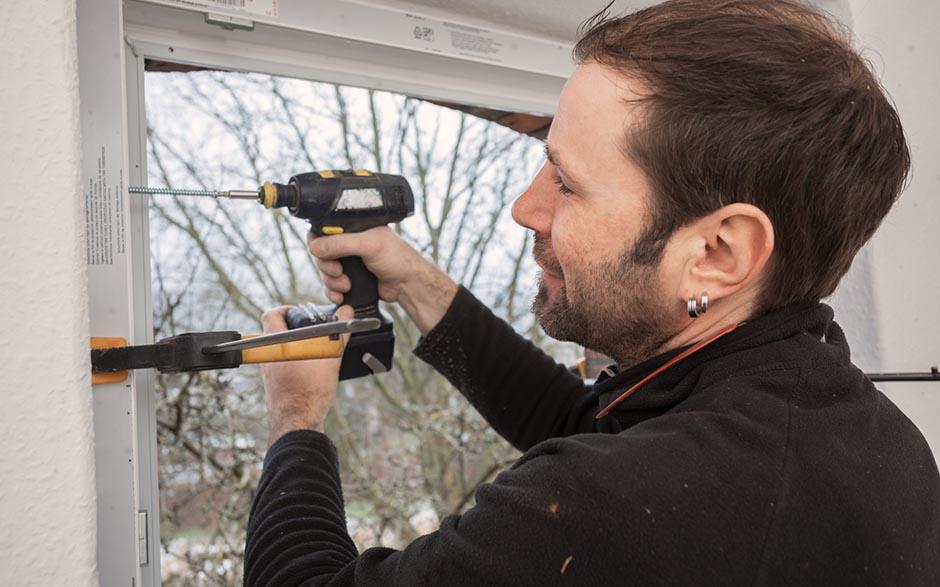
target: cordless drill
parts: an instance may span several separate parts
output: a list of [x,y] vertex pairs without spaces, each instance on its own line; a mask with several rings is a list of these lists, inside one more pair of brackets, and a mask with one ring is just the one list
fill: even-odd
[[[363,231],[373,227],[401,221],[414,212],[413,191],[403,176],[350,169],[346,170],[325,170],[294,175],[286,184],[266,183],[256,190],[237,190],[223,191],[150,187],[128,187],[130,193],[173,195],[256,200],[267,208],[287,208],[291,214],[309,222],[311,232],[318,236]],[[394,335],[391,321],[378,308],[377,278],[366,267],[361,258],[352,256],[340,259],[344,272],[351,280],[351,289],[344,297],[344,303],[353,307],[356,318],[378,318],[382,324],[378,329],[353,333],[345,349],[339,379],[348,379],[388,371],[392,366]],[[287,314],[288,328],[293,329],[329,321],[335,313],[335,308],[324,312],[310,305],[293,307]]]
[[[287,208],[291,214],[309,222],[311,232],[318,236],[363,231],[373,227],[398,222],[414,213],[414,198],[410,185],[403,176],[358,170],[326,170],[295,175],[286,184],[266,183],[258,189],[258,200],[267,208]],[[381,322],[380,329],[352,334],[344,352],[340,373],[341,381],[391,370],[394,346],[393,324],[378,307],[377,277],[369,271],[360,257],[353,256],[340,259],[344,272],[351,281],[351,289],[344,297],[344,302],[354,309],[356,318],[378,318]],[[288,328],[297,328],[321,322],[334,313],[336,308],[323,312],[308,305],[291,308],[287,315]]]

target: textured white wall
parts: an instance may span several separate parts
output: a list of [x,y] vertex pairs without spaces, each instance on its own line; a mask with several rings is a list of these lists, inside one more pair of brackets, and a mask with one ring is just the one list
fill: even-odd
[[0,585],[96,585],[94,458],[91,392],[88,357],[87,292],[83,230],[75,10],[75,0],[32,0],[28,2],[4,2],[0,41],[0,175],[7,187],[0,210],[0,347],[4,372],[0,382],[0,522]]
[[[940,3],[935,0],[908,0],[904,2],[886,2],[882,0],[850,0],[856,40],[895,102],[911,146],[913,161],[912,181],[852,271],[870,272],[872,279],[867,287],[861,279],[851,283],[834,303],[838,317],[846,328],[858,363],[864,368],[898,371],[924,371],[940,362],[940,272],[937,264],[940,245],[940,68],[937,62],[940,54]],[[915,422],[930,442],[935,456],[940,460],[940,382],[879,384],[880,388]]]

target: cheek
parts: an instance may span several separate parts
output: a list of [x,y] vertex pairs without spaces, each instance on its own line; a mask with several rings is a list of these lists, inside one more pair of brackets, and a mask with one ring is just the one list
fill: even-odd
[[568,209],[557,215],[553,224],[552,243],[555,255],[566,275],[579,275],[583,278],[591,267],[604,267],[618,264],[629,246],[632,246],[633,234],[642,228],[635,226],[637,220],[611,210],[596,210],[589,213],[584,209],[578,209],[569,204]]
[[592,237],[590,227],[583,224],[577,216],[565,211],[556,215],[552,230],[551,239],[554,254],[566,275],[584,265],[596,254],[596,243],[591,243]]

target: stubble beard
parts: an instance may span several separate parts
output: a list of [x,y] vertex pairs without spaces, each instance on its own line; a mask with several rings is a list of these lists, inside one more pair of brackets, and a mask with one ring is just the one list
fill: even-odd
[[[611,357],[624,367],[629,367],[653,356],[671,336],[668,326],[668,308],[664,301],[657,298],[657,270],[660,263],[648,264],[637,262],[634,249],[626,251],[619,259],[587,267],[576,286],[569,289],[566,281],[553,296],[540,276],[538,291],[531,307],[545,332],[558,340],[571,341]],[[547,244],[536,235],[535,255],[544,264]],[[557,264],[549,270],[561,276],[561,269]]]

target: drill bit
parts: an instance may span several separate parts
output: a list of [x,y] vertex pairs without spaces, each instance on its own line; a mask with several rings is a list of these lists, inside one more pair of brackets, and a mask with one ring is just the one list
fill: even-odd
[[246,199],[259,200],[259,190],[233,190],[225,191],[190,189],[181,189],[154,187],[133,186],[128,188],[128,193],[145,194],[170,195],[177,196],[191,196],[240,199]]

